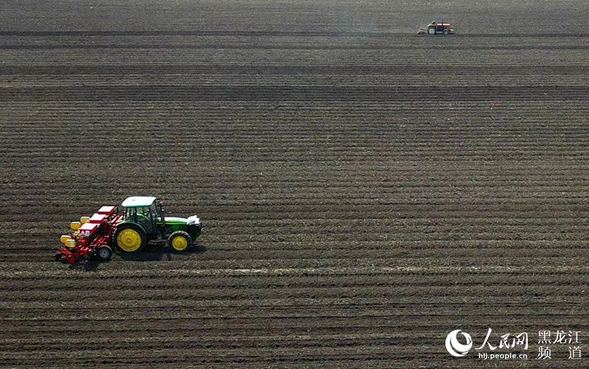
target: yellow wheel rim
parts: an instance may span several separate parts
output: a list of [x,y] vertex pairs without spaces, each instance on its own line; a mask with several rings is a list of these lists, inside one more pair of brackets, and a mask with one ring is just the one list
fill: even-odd
[[172,239],[172,246],[174,250],[179,251],[184,251],[188,246],[188,241],[185,237],[181,236],[177,236]]
[[123,251],[128,252],[133,252],[138,250],[141,246],[141,236],[136,230],[129,228],[123,230],[118,234],[117,239],[117,244]]

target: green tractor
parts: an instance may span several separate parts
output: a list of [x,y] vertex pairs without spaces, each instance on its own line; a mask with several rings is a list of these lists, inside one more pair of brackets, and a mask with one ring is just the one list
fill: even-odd
[[123,253],[134,253],[140,251],[149,242],[155,241],[164,242],[173,250],[179,252],[185,251],[192,246],[201,233],[202,227],[200,220],[196,215],[185,218],[165,216],[163,205],[156,197],[133,196],[124,200],[118,210],[118,215],[115,221],[111,223],[114,227],[111,240],[111,244]]

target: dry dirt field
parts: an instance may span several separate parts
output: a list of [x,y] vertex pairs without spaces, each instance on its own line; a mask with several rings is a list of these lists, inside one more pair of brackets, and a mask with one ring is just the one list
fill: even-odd
[[[0,45],[0,366],[12,368],[174,368],[197,367],[242,368],[299,368],[586,367],[589,350],[588,268],[589,214],[589,12],[585,1],[228,1],[113,1],[27,1],[3,1]],[[206,225],[199,251],[180,255],[151,250],[138,257],[116,257],[109,263],[72,268],[53,261],[52,250],[71,221],[95,211],[101,205],[117,205],[128,195],[160,195],[173,215],[198,214]],[[480,345],[489,327],[497,344],[500,334],[529,332],[529,360],[481,361],[473,351],[466,358],[452,358],[443,346],[448,331],[462,328]],[[582,360],[568,360],[567,345],[552,347],[552,360],[537,361],[539,329],[581,331]],[[416,37],[415,31],[437,17],[456,23],[455,37]]]

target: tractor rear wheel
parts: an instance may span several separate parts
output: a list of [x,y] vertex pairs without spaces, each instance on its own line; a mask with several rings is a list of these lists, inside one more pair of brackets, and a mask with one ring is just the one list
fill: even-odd
[[448,35],[449,33],[449,32],[446,28],[443,33],[445,34],[443,35]]
[[121,251],[125,253],[132,253],[140,251],[145,245],[147,241],[147,237],[144,231],[139,227],[133,224],[123,224],[118,226],[116,231],[113,236],[114,245]]
[[100,260],[104,261],[108,261],[112,257],[113,251],[110,246],[100,246],[96,251],[96,255]]
[[187,250],[192,244],[192,239],[190,235],[186,232],[182,231],[177,231],[172,233],[169,237],[167,242],[169,247],[173,249],[174,251],[178,252],[182,252]]
[[435,28],[432,27],[428,29],[428,34],[431,35],[435,35],[436,31]]

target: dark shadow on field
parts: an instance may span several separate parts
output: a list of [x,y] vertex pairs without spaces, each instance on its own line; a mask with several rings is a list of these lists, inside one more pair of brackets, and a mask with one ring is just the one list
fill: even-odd
[[[77,264],[70,265],[69,264],[68,269],[73,270],[82,270],[88,272],[97,272],[101,264],[111,262],[109,261],[105,261],[107,262],[95,260],[85,260],[77,263]],[[63,262],[66,264],[68,263]]]
[[198,254],[203,253],[207,251],[207,247],[203,245],[196,245],[181,253],[175,252],[169,248],[156,245],[149,245],[140,252],[130,254],[116,253],[113,255],[112,259],[108,261],[90,260],[81,261],[76,264],[67,266],[71,270],[82,270],[88,272],[97,272],[102,264],[114,262],[137,261],[143,261],[147,262],[154,261],[170,261],[175,258],[177,259],[183,255]]
[[95,260],[88,260],[83,263],[82,264],[83,270],[87,272],[97,272],[99,267],[103,262]]
[[115,259],[121,258],[124,261],[141,261],[145,262],[158,261],[170,261],[183,255],[196,254],[204,253],[207,249],[206,246],[200,245],[196,245],[181,253],[173,251],[171,248],[158,245],[148,245],[142,251],[135,253],[116,253]]

